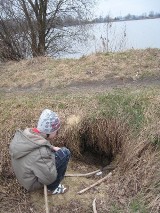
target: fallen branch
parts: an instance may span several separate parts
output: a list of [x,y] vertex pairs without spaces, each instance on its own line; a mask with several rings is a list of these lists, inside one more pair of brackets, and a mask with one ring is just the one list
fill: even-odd
[[89,173],[81,174],[66,174],[65,177],[84,177],[92,175],[97,173],[101,171],[102,170],[97,170]]
[[96,204],[96,197],[93,201],[92,205],[93,207],[93,213],[97,213]]
[[81,194],[85,192],[91,188],[92,188],[97,185],[103,182],[107,179],[112,175],[112,172],[111,172],[103,178],[99,180],[95,183],[82,190],[77,193],[80,194]]

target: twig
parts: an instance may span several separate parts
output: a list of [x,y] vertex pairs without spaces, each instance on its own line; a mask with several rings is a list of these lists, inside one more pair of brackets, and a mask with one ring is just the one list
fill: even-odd
[[92,205],[93,207],[93,213],[97,213],[96,204],[96,197],[93,201]]
[[45,205],[46,213],[49,213],[48,198],[47,195],[47,187],[48,186],[44,185],[44,191],[45,201]]
[[95,183],[84,189],[78,192],[78,194],[81,194],[85,192],[91,188],[92,188],[97,185],[103,182],[107,179],[112,175],[112,172],[111,172],[103,178],[99,180]]
[[81,174],[66,174],[65,177],[83,177],[92,175],[97,173],[101,171],[102,170],[97,170],[89,173]]

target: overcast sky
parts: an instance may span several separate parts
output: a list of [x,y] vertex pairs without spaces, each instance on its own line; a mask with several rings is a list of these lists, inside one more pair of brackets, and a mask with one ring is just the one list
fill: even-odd
[[135,15],[140,15],[144,13],[148,13],[147,14],[151,11],[157,12],[160,13],[160,0],[98,0],[98,2],[95,8],[95,15],[97,16],[101,16],[99,15],[105,16],[109,14],[112,17],[120,16],[124,16],[130,13],[130,14]]

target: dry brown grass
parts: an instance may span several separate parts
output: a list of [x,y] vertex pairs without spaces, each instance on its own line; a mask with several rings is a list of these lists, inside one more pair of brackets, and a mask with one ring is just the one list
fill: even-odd
[[[142,131],[141,134],[134,139],[128,127],[120,115],[115,118],[107,118],[100,116],[97,110],[100,107],[96,95],[92,96],[85,95],[81,96],[62,95],[52,96],[52,94],[37,94],[37,97],[30,95],[25,96],[18,94],[16,98],[11,95],[1,96],[1,102],[0,111],[2,115],[0,119],[1,125],[1,174],[0,178],[1,190],[0,196],[2,207],[2,212],[32,212],[33,209],[36,212],[44,212],[44,202],[43,191],[29,194],[19,186],[11,169],[8,147],[16,128],[24,128],[36,125],[38,116],[43,108],[47,107],[59,112],[62,122],[62,130],[59,140],[59,145],[65,144],[71,149],[72,157],[76,156],[79,160],[72,159],[69,165],[68,172],[72,173],[92,171],[108,164],[114,165],[116,168],[113,173],[112,178],[89,192],[82,196],[79,196],[75,193],[96,181],[95,177],[89,179],[83,178],[79,179],[71,178],[65,179],[64,183],[70,185],[70,192],[65,195],[62,203],[62,198],[57,197],[49,198],[51,212],[76,212],[91,212],[91,204],[94,198],[97,197],[97,207],[100,212],[134,212],[134,208],[138,208],[140,212],[157,212],[159,211],[159,158],[160,154],[158,148],[152,141],[155,135],[159,135],[159,118],[158,111],[155,110],[160,103],[158,90],[154,93],[150,92],[146,93],[148,98],[152,102],[147,109],[144,110],[146,118],[150,121],[149,125],[144,126],[145,131]],[[93,103],[94,108],[91,107]],[[96,112],[94,117],[94,111]]]
[[[135,212],[137,207],[140,212],[158,212],[160,207],[159,204],[160,200],[159,193],[160,188],[159,183],[160,167],[159,159],[160,161],[160,153],[156,146],[149,141],[146,136],[150,130],[148,129],[141,133],[139,137],[135,139],[129,137],[131,136],[126,125],[122,121],[101,119],[85,119],[73,128],[68,129],[64,134],[66,144],[71,150],[74,155],[84,161],[89,161],[89,157],[88,152],[92,152],[97,157],[97,161],[100,160],[100,165],[103,166],[102,158],[105,157],[105,166],[112,163],[116,168],[113,173],[112,180],[110,180],[102,186],[98,188],[99,194],[94,196],[99,198],[100,205],[98,207],[100,212],[112,212],[115,203],[119,209],[117,212]],[[159,129],[160,127],[157,122],[152,130]],[[133,197],[138,204],[139,205],[132,203],[134,202]],[[87,152],[87,157],[85,156],[85,152]],[[154,132],[153,135],[159,134]],[[101,197],[103,193],[104,198]],[[150,133],[151,135],[151,128]]]
[[[132,50],[128,52],[122,53],[109,54],[107,55],[103,54],[99,54],[93,55],[76,60],[67,59],[65,60],[56,60],[46,57],[40,57],[35,59],[27,60],[23,60],[20,62],[9,62],[2,65],[0,73],[1,77],[0,87],[11,88],[25,88],[36,87],[45,89],[52,87],[64,87],[72,82],[83,81],[103,80],[112,78],[121,79],[133,79],[133,80],[150,76],[159,76],[160,54],[160,50],[156,49],[148,49],[143,51],[141,50]],[[7,72],[7,78],[5,77]]]
[[83,120],[74,126],[72,126],[64,131],[63,136],[64,145],[66,145],[70,149],[74,156],[78,157],[83,159],[83,155],[85,151],[92,152],[93,150],[93,153],[106,158],[110,163],[116,155],[121,151],[122,147],[122,145],[125,141],[127,137],[127,133],[129,134],[127,127],[123,122],[115,119],[95,118],[83,118]]

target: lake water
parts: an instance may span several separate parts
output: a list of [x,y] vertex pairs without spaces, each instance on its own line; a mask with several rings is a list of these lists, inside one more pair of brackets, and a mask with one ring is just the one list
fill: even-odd
[[74,40],[74,49],[76,53],[72,54],[65,54],[60,58],[79,58],[83,56],[98,52],[117,51],[124,51],[130,49],[135,49],[156,48],[160,48],[160,19],[149,19],[145,20],[142,20],[114,22],[108,24],[106,23],[93,24],[89,26],[88,33],[89,33],[88,38],[85,42],[79,42]]

